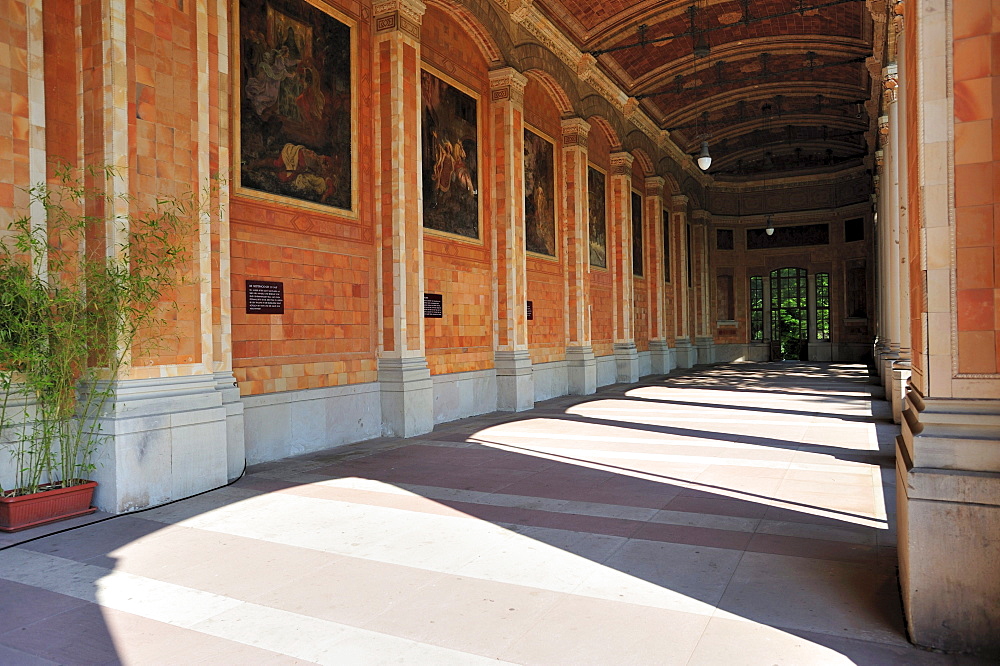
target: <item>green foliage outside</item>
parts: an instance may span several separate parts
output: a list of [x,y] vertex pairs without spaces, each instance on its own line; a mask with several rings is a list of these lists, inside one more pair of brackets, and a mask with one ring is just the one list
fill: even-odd
[[94,468],[92,459],[101,436],[97,417],[114,393],[116,383],[107,380],[119,377],[132,355],[155,345],[163,314],[165,292],[178,282],[181,266],[190,259],[183,243],[200,211],[196,195],[158,198],[149,210],[116,218],[110,223],[128,231],[119,246],[106,253],[102,241],[108,221],[103,214],[89,215],[84,211],[112,210],[123,202],[133,211],[132,200],[107,194],[103,184],[118,177],[112,167],[82,171],[58,165],[54,185],[40,184],[28,189],[31,211],[16,218],[0,236],[0,442],[14,458],[16,476],[13,489],[0,489],[0,496],[13,496],[80,484]]

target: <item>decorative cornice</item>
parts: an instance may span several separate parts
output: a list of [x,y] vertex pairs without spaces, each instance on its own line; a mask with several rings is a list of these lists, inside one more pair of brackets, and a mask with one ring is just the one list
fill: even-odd
[[581,118],[577,117],[563,119],[561,122],[562,130],[562,143],[564,148],[569,147],[577,147],[588,148],[588,139],[591,125]]
[[507,100],[518,106],[523,105],[525,87],[529,79],[512,67],[505,67],[489,71],[489,75],[491,102],[499,102]]
[[533,6],[533,0],[502,0],[501,3],[510,13],[513,20],[520,23],[529,17]]
[[632,172],[632,166],[635,158],[632,154],[622,151],[610,153],[610,173],[614,176],[631,176]]
[[422,22],[422,18],[426,10],[426,6],[422,0],[384,0],[376,3],[373,8],[374,24],[376,34],[384,33],[399,30],[405,32],[418,39],[420,38],[420,29]]
[[665,184],[665,178],[658,176],[649,176],[645,178],[645,195],[648,197],[662,197]]

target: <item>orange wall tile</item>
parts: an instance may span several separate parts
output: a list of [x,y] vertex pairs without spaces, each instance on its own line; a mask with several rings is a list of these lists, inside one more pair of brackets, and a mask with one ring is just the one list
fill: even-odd
[[997,188],[996,177],[1000,170],[1000,119],[993,104],[1000,99],[1000,68],[995,55],[1000,34],[994,31],[989,3],[972,0],[956,0],[954,6],[954,37],[953,54],[955,86],[955,193],[956,283],[959,371],[963,373],[993,373],[997,371],[1000,350],[997,346],[996,294],[1000,287],[996,233],[998,218],[996,214]]

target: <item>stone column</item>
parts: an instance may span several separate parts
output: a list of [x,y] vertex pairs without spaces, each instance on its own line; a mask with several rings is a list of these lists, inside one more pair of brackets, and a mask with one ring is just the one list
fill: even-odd
[[498,339],[495,360],[498,386],[498,409],[502,411],[523,411],[534,407],[534,388],[531,359],[528,351],[525,230],[524,209],[524,146],[523,101],[526,77],[510,67],[490,71],[489,76],[491,90],[489,123],[494,151],[493,211],[496,226],[495,249],[497,284]]
[[638,355],[634,340],[633,323],[633,278],[631,218],[631,189],[633,156],[626,152],[613,152],[610,156],[610,182],[611,200],[608,230],[610,266],[612,277],[614,348],[617,370],[617,382],[634,383],[639,379]]
[[[894,157],[896,165],[896,200],[888,202],[894,209],[898,232],[897,254],[898,288],[896,295],[898,306],[898,359],[892,363],[890,385],[886,396],[891,404],[894,423],[900,423],[905,405],[907,383],[911,374],[910,366],[909,237],[907,226],[907,141],[904,123],[905,113],[904,99],[897,96],[899,81],[898,71],[890,70],[884,78],[885,95],[890,111],[890,130],[894,136]],[[898,39],[904,39],[901,33]]]
[[566,259],[566,278],[568,341],[566,352],[569,394],[588,395],[596,392],[597,384],[596,362],[591,343],[590,271],[589,254],[588,181],[588,139],[590,125],[580,117],[562,120],[562,150],[564,193],[564,255]]
[[[93,479],[99,482],[93,503],[104,511],[122,513],[178,499],[223,485],[238,463],[242,470],[242,460],[230,462],[227,447],[227,413],[213,373],[214,357],[212,305],[213,275],[211,269],[211,201],[198,201],[205,206],[195,220],[189,243],[191,277],[198,283],[189,300],[181,302],[181,311],[190,313],[195,345],[189,358],[162,364],[131,364],[133,349],[120,349],[130,364],[110,379],[113,392],[97,418],[103,437],[95,454]],[[97,198],[89,198],[88,212],[104,219],[103,232],[87,238],[88,250],[112,259],[123,259],[123,243],[130,235],[130,216],[151,207],[155,192],[141,191],[133,200],[140,173],[130,112],[130,46],[136,31],[129,18],[130,4],[122,0],[104,0],[86,8],[80,26],[84,51],[93,57],[84,58],[82,133],[85,159],[94,167],[115,166],[115,178],[94,178],[88,185],[102,188],[108,204],[102,206]],[[195,161],[190,175],[160,176],[157,187],[176,187],[200,197],[209,182],[212,143],[208,53],[197,53],[193,70],[166,75],[162,85],[189,85],[195,92],[195,116],[190,119],[190,141],[196,145]],[[207,35],[209,20],[205,4],[194,7],[195,32]],[[202,35],[196,43],[207,52],[207,37]],[[98,389],[108,389],[108,381],[99,381]]]
[[708,231],[710,226],[711,214],[705,210],[697,210],[692,213],[692,246],[694,274],[694,305],[692,309],[695,323],[695,343],[698,364],[710,364],[715,362],[714,353],[714,314],[711,307],[712,299],[710,292],[712,286],[709,248],[708,243]]
[[656,374],[665,374],[669,372],[669,354],[665,331],[664,301],[665,297],[663,243],[663,192],[665,179],[656,175],[645,178],[644,218],[646,226],[647,250],[647,260],[644,264],[648,278],[649,345],[651,360],[651,373]]
[[[885,181],[885,150],[881,148],[875,151],[876,173],[874,177],[874,183],[876,195],[875,245],[877,292],[877,338],[873,352],[873,363],[878,378],[882,377],[882,357],[888,351],[889,345],[887,305],[889,287],[888,282],[888,251],[889,235],[887,231],[888,214],[886,210]],[[879,140],[883,147],[885,139],[880,129]]]
[[[885,108],[887,112],[887,138],[884,150],[885,168],[881,185],[884,191],[887,235],[886,252],[887,285],[886,312],[889,341],[888,349],[882,356],[882,377],[886,398],[891,400],[892,390],[892,364],[899,358],[901,317],[899,292],[900,288],[900,258],[899,207],[898,108],[895,94],[885,96]],[[883,69],[883,81],[895,80],[896,72],[895,63]]]
[[394,436],[408,437],[428,432],[433,429],[433,386],[426,360],[422,299],[424,279],[420,140],[420,27],[425,7],[421,0],[390,0],[375,4],[374,85],[376,184],[375,209],[381,324],[378,366],[384,434]]
[[[913,104],[897,116],[914,155],[899,165],[909,173],[900,177],[902,202],[908,213],[899,219],[908,226],[911,300],[916,307],[912,316],[903,311],[910,333],[912,368],[896,451],[899,575],[908,636],[919,645],[955,652],[980,651],[984,657],[1000,655],[1000,384],[995,343],[998,325],[991,307],[992,295],[976,302],[976,292],[996,290],[1000,283],[989,267],[1000,246],[1000,240],[988,231],[996,223],[997,192],[988,186],[1000,163],[988,144],[960,140],[971,124],[995,125],[1000,109],[986,105],[970,118],[959,108],[967,90],[990,85],[990,72],[960,67],[956,57],[989,62],[990,40],[996,40],[1000,30],[986,22],[973,32],[966,27],[966,8],[948,3],[907,2],[906,29],[902,31],[902,3],[893,4],[899,61],[913,64],[899,79],[899,96]],[[897,340],[901,352],[907,337],[902,333]],[[919,87],[910,90],[908,84],[919,78]]]
[[696,362],[696,352],[692,343],[690,323],[691,319],[689,293],[688,264],[691,259],[688,252],[688,224],[687,215],[689,198],[684,195],[673,195],[672,200],[672,217],[673,245],[676,249],[675,254],[677,260],[674,264],[674,291],[676,326],[676,359],[678,368],[692,368]]

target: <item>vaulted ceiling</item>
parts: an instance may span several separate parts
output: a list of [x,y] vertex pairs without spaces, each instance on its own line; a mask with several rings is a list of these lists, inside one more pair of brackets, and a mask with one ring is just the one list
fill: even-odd
[[880,46],[870,0],[548,0],[533,2],[584,51],[596,56],[599,64],[661,126],[681,149],[695,156],[703,140],[708,140],[713,160],[709,173],[722,180],[758,177],[763,173],[829,171],[860,164],[873,152],[880,85],[878,58],[871,58]]

